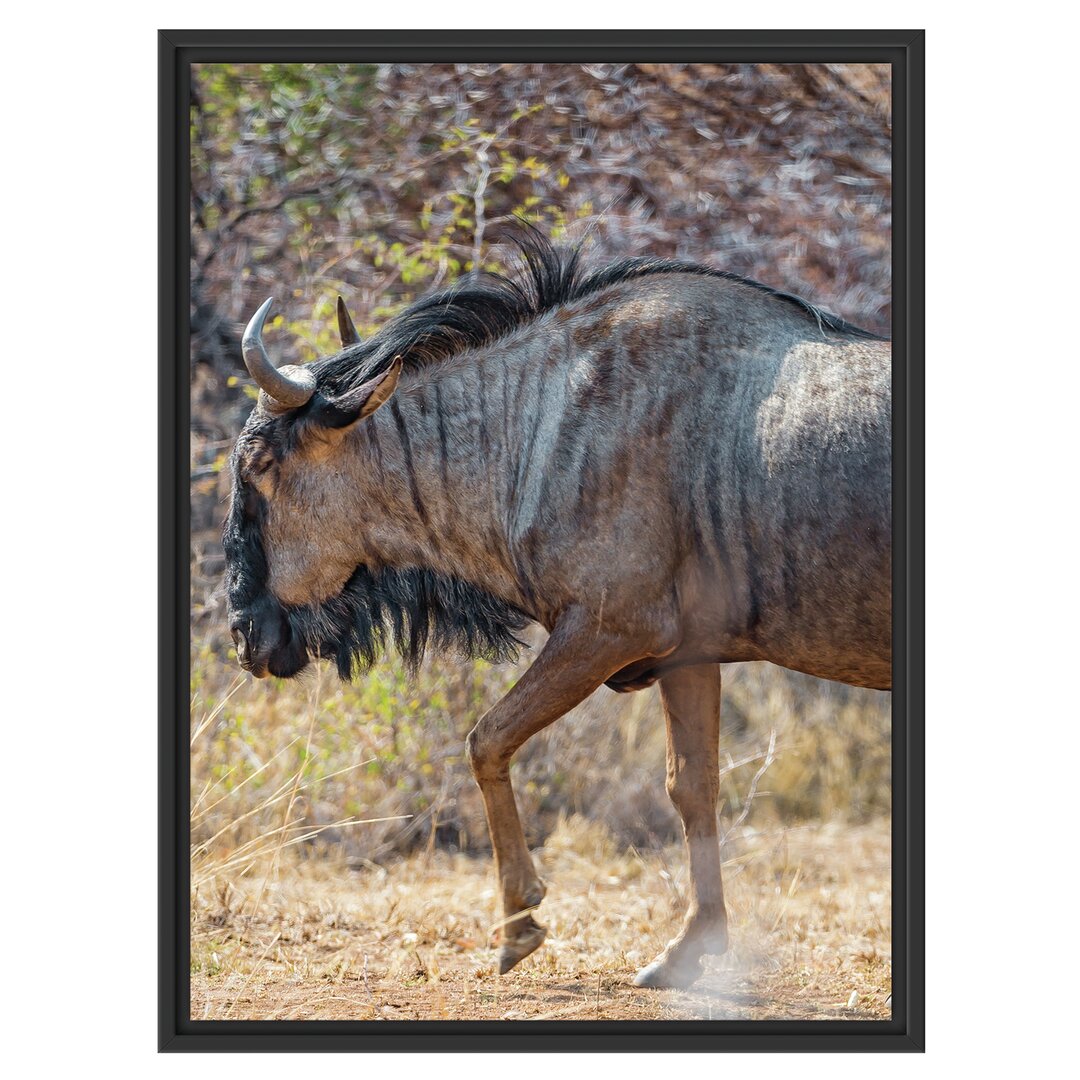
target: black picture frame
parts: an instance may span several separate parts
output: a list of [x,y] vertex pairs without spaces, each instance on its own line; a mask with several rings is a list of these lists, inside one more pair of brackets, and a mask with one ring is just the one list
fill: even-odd
[[[159,34],[159,1045],[161,1051],[863,1051],[922,1051],[924,1041],[924,33],[916,30],[668,31],[236,31],[162,30]],[[188,310],[189,64],[201,61],[529,61],[564,62],[587,58],[591,61],[889,62],[893,67],[894,201],[893,249],[894,641],[893,740],[893,1018],[888,1021],[414,1021],[388,1024],[365,1021],[194,1021],[189,1018],[188,817],[188,709],[189,546],[188,456],[180,451],[189,420]]]

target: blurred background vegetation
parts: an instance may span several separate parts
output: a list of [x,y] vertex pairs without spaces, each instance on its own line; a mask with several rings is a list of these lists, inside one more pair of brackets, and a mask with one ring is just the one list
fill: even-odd
[[[343,685],[326,669],[289,684],[240,674],[224,625],[219,532],[229,485],[225,459],[252,403],[238,344],[244,321],[266,296],[274,295],[273,350],[279,362],[304,362],[337,349],[333,304],[343,294],[364,337],[423,293],[483,268],[507,269],[499,231],[515,213],[527,216],[557,240],[586,242],[589,262],[638,253],[695,259],[795,292],[863,326],[887,334],[890,326],[890,85],[887,65],[250,65],[218,64],[193,67],[191,126],[192,831],[195,879],[232,874],[285,843],[308,855],[328,849],[364,865],[423,845],[469,851],[487,848],[487,832],[463,754],[464,734],[517,677],[520,669],[431,659],[413,681],[389,661],[356,685]],[[723,809],[731,846],[754,830],[824,816],[860,822],[890,813],[890,698],[754,664],[725,668]],[[678,823],[664,792],[664,736],[656,689],[624,697],[603,690],[521,750],[513,772],[530,840],[540,843],[564,816],[601,820],[623,845],[663,846],[678,836]]]

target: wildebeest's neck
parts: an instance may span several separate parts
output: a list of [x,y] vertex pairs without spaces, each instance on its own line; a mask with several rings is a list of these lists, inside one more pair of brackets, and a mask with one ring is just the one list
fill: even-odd
[[543,335],[530,333],[522,340],[508,342],[497,352],[484,349],[464,362],[451,362],[406,378],[390,402],[357,428],[356,485],[363,493],[358,530],[362,531],[366,558],[394,567],[422,566],[468,582],[519,607],[531,611],[528,586],[523,587],[514,558],[510,533],[527,444],[536,433],[535,404],[530,395],[537,368],[530,353],[542,348]]

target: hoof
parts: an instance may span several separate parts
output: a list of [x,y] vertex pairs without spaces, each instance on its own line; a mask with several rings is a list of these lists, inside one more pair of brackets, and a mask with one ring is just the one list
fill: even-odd
[[694,983],[702,974],[701,962],[695,961],[690,964],[679,965],[670,960],[658,959],[637,972],[632,983],[638,987],[658,989],[664,988],[685,989]]
[[520,931],[514,938],[503,941],[498,950],[498,971],[500,975],[506,974],[518,963],[537,949],[545,941],[547,929],[534,923],[530,918],[529,924]]

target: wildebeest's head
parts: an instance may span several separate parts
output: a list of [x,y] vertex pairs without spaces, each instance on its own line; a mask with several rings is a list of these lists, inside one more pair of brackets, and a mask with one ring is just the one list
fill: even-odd
[[358,354],[361,379],[343,380],[332,375],[343,367],[333,359],[310,368],[274,367],[263,344],[262,329],[270,304],[268,300],[249,322],[242,341],[245,364],[260,388],[259,397],[232,454],[232,503],[223,531],[229,624],[240,664],[257,676],[290,677],[299,673],[315,655],[335,658],[342,679],[372,664],[389,638],[411,666],[419,662],[428,643],[498,660],[512,654],[519,643],[514,634],[529,621],[517,610],[464,581],[436,573],[422,564],[390,568],[370,559],[368,541],[381,530],[395,528],[372,499],[373,485],[362,476],[362,425],[395,394],[402,368],[401,356],[391,354],[366,364],[359,338],[340,300],[338,318],[344,348]]

